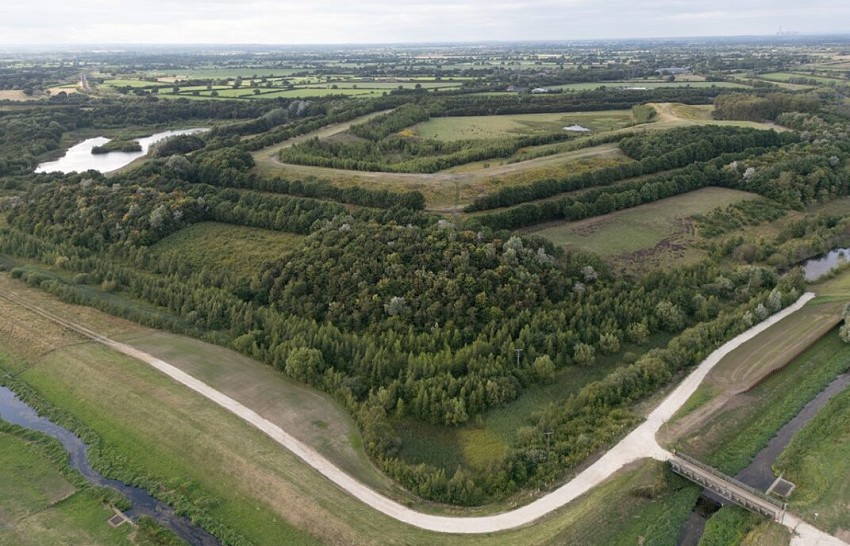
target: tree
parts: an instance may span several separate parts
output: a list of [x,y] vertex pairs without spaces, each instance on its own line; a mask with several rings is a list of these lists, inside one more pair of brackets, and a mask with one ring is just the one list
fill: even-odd
[[554,380],[555,370],[556,369],[554,363],[548,355],[544,355],[536,358],[533,364],[534,373],[538,380],[546,383],[550,383]]
[[322,352],[318,349],[304,347],[300,347],[291,351],[286,360],[285,366],[285,370],[287,374],[294,378],[307,383],[314,383],[318,377],[324,370],[324,360]]
[[574,353],[573,358],[576,364],[584,366],[592,364],[595,360],[595,351],[592,345],[582,343],[577,343],[574,348]]
[[620,342],[616,335],[609,332],[600,335],[599,346],[603,353],[608,354],[612,354],[616,352],[620,349]]

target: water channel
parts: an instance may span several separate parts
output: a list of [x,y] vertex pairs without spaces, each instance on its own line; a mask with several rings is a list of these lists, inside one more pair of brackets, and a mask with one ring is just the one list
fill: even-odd
[[[838,376],[814,398],[803,407],[798,414],[783,426],[747,467],[734,476],[738,481],[765,492],[776,480],[772,468],[773,464],[798,431],[817,415],[830,399],[842,392],[850,386],[850,371]],[[708,491],[703,492],[694,510],[682,530],[677,546],[696,546],[701,538],[707,520],[721,505],[729,502]]]
[[40,164],[36,169],[35,173],[60,172],[66,173],[75,172],[84,172],[92,169],[103,173],[107,173],[122,168],[137,159],[146,155],[152,144],[169,137],[174,136],[202,132],[208,130],[201,128],[167,131],[154,134],[148,137],[136,139],[142,147],[141,152],[125,152],[115,151],[104,154],[91,154],[92,149],[96,146],[101,146],[111,140],[105,137],[98,137],[87,139],[71,147],[62,158]]
[[132,520],[136,522],[141,515],[150,517],[169,529],[191,546],[220,546],[219,540],[201,528],[196,526],[186,518],[176,514],[170,506],[152,497],[146,490],[126,484],[122,482],[105,478],[91,468],[87,456],[88,447],[70,431],[38,415],[34,409],[22,401],[8,388],[0,386],[0,418],[12,424],[43,433],[60,441],[69,453],[71,466],[77,470],[93,485],[110,487],[120,492],[130,499],[133,507],[124,513]]

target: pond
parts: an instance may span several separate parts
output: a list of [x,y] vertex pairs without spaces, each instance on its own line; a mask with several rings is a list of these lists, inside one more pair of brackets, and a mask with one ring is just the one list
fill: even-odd
[[850,258],[850,248],[840,248],[829,252],[827,255],[817,259],[812,259],[807,261],[803,264],[803,268],[806,281],[811,282],[830,272],[832,270],[847,263]]
[[10,389],[0,386],[0,418],[12,424],[43,433],[60,441],[69,454],[71,466],[77,470],[93,485],[109,487],[122,493],[132,501],[132,508],[126,511],[126,515],[136,522],[141,515],[150,517],[169,529],[191,546],[220,546],[219,540],[184,517],[177,515],[171,507],[150,495],[146,490],[115,480],[105,478],[91,468],[87,455],[88,447],[70,431],[37,414],[35,410],[16,396]]
[[104,154],[91,154],[92,149],[96,146],[101,146],[111,140],[105,137],[96,137],[85,140],[70,148],[63,157],[57,160],[43,163],[36,168],[35,173],[60,172],[64,173],[77,172],[82,172],[92,169],[103,173],[107,173],[122,168],[137,159],[146,155],[151,145],[159,141],[172,136],[202,132],[208,130],[201,128],[177,130],[160,132],[147,137],[136,139],[142,147],[141,152],[121,152],[117,151]]

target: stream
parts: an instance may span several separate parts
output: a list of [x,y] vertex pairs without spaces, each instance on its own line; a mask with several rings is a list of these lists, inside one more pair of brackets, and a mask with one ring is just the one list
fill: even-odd
[[148,516],[173,532],[183,540],[192,546],[220,546],[218,539],[184,517],[177,515],[170,506],[152,497],[146,490],[126,484],[122,482],[105,478],[91,468],[87,456],[88,447],[70,431],[37,414],[33,408],[21,400],[8,388],[0,386],[0,418],[12,424],[43,433],[60,441],[69,453],[71,466],[77,470],[93,485],[110,487],[120,492],[130,499],[133,507],[124,513],[135,522],[142,516]]
[[[750,464],[734,476],[738,481],[765,492],[776,480],[772,468],[773,464],[798,431],[817,415],[830,399],[850,387],[850,372],[845,372],[837,377],[814,398],[805,405],[797,415],[780,428],[767,445],[758,453]],[[677,546],[697,546],[703,533],[707,521],[718,508],[729,502],[708,491],[704,490],[680,534]]]

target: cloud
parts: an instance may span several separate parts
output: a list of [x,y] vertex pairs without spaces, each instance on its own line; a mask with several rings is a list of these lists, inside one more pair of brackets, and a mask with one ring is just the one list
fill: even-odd
[[20,2],[3,2],[0,6],[0,43],[270,43],[279,44],[312,43],[370,43],[508,40],[542,40],[747,34],[772,34],[780,25],[801,32],[831,32],[850,31],[850,4],[844,0],[811,0],[803,4],[795,0],[661,0],[640,2],[632,0],[372,0],[345,2],[337,0],[289,1],[253,0],[181,0],[111,1],[97,0],[41,0],[36,11]]

